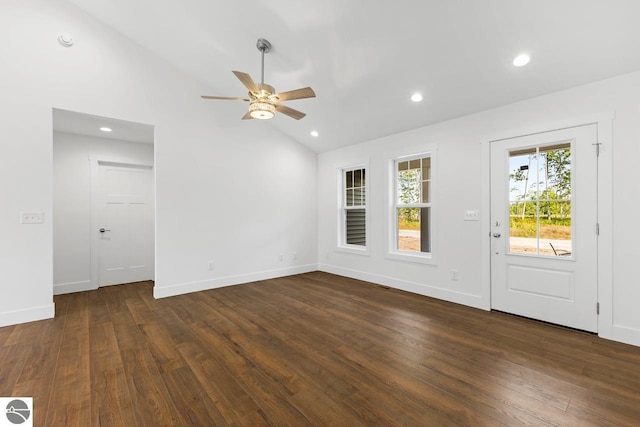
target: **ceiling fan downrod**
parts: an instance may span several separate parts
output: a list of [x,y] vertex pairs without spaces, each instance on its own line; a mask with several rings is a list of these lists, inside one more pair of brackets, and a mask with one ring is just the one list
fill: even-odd
[[258,38],[256,46],[261,53],[262,53],[261,57],[261,85],[264,85],[264,55],[270,51],[272,47],[271,43],[267,40],[262,38]]

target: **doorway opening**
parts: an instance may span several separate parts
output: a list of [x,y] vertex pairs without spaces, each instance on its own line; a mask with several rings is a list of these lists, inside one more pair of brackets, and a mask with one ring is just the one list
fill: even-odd
[[53,236],[54,295],[96,289],[101,286],[148,280],[154,280],[155,220],[154,128],[150,125],[58,109],[53,109]]

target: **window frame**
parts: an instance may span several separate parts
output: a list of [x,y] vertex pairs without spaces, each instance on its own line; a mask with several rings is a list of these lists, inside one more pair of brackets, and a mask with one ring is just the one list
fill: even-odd
[[[370,228],[369,197],[369,190],[370,174],[368,162],[360,162],[337,168],[338,198],[338,207],[337,211],[338,221],[337,250],[343,252],[351,253],[361,255],[369,255]],[[346,212],[353,209],[364,209],[365,213],[365,246],[346,243],[347,220]],[[365,180],[363,188],[365,197],[364,201],[364,205],[352,206],[348,207],[346,201],[346,183],[345,178],[348,171],[365,170]]]
[[[423,146],[423,149],[412,154],[403,154],[394,156],[389,159],[389,189],[387,231],[388,229],[388,249],[386,258],[410,262],[429,264],[436,264],[437,242],[437,228],[436,224],[437,218],[437,146],[427,148]],[[398,209],[404,207],[409,207],[430,208],[430,222],[429,226],[430,244],[430,252],[417,252],[402,250],[398,248]],[[398,191],[399,179],[398,164],[405,161],[409,161],[424,158],[429,158],[431,171],[430,182],[430,201],[427,203],[419,203],[406,205],[398,203]]]

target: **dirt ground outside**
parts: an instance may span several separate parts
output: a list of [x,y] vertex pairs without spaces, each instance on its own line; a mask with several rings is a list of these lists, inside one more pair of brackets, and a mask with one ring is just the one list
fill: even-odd
[[399,236],[398,247],[399,250],[416,252],[420,252],[420,238],[411,236]]
[[[540,244],[540,255],[556,256],[549,242],[553,245],[556,250],[558,256],[566,256],[571,254],[571,240],[555,240],[549,241],[541,239]],[[536,239],[516,238],[512,238],[510,244],[510,253],[519,254],[536,254]],[[412,236],[400,236],[398,243],[399,250],[414,252],[420,252],[420,238]]]

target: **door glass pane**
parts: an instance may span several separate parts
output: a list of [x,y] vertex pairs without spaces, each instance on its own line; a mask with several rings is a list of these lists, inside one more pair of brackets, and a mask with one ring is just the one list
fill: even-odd
[[572,252],[571,179],[571,150],[570,143],[561,143],[510,152],[509,167],[509,253],[554,256],[570,256]]

